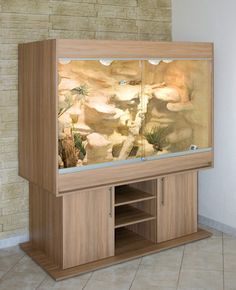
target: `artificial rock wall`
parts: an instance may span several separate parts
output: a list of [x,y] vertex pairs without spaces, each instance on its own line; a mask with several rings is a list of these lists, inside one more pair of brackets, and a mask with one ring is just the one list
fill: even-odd
[[17,47],[18,43],[33,41],[51,38],[108,39],[151,40],[171,40],[171,0],[165,0],[44,0],[0,0],[0,240],[15,236],[25,236],[28,231],[28,183],[18,176],[18,154],[17,149],[18,129],[17,84]]

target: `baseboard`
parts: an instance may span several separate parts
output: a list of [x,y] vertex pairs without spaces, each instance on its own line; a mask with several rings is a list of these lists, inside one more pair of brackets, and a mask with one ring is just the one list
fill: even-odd
[[29,241],[29,234],[23,234],[25,235],[21,235],[8,238],[0,240],[0,249],[10,247],[15,246],[21,243]]
[[233,235],[231,236],[236,236],[236,228],[231,227],[227,225],[211,219],[200,215],[198,215],[198,223],[212,228],[222,232],[226,234]]

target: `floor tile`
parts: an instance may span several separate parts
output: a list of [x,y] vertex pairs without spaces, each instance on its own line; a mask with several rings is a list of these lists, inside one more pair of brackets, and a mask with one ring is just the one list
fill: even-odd
[[[132,282],[116,282],[112,281],[108,282],[109,281],[102,281],[90,280],[84,289],[85,290],[129,290],[131,283]],[[66,288],[65,290],[67,290]]]
[[222,254],[206,252],[202,251],[193,251],[189,250],[184,253],[184,255],[182,267],[183,269],[187,269],[212,270],[219,270],[219,271],[223,270],[223,258]]
[[173,270],[173,268],[168,269],[164,266],[158,265],[146,266],[148,265],[140,265],[135,278],[135,284],[144,283],[144,284],[148,284],[149,286],[168,287],[173,288],[177,286],[177,283],[179,274],[179,270]]
[[218,238],[223,236],[223,233],[222,232],[217,230],[201,224],[199,224],[199,227],[206,230],[207,231],[211,232],[212,234],[212,238]]
[[6,272],[2,271],[0,271],[0,280],[1,278]]
[[30,257],[26,256],[25,255],[11,270],[11,271],[18,272],[35,273],[41,273],[45,275],[46,277],[46,272],[33,261]]
[[183,247],[179,247],[161,252],[143,257],[141,264],[144,265],[150,265],[148,266],[156,265],[160,264],[163,268],[164,266],[168,268],[179,269],[182,259],[184,247],[182,246]]
[[223,238],[226,239],[236,239],[236,233],[235,235],[231,235],[229,234],[223,233]]
[[87,283],[87,279],[83,279],[81,278],[86,276],[81,275],[83,276],[81,277],[79,276],[77,277],[57,282],[50,277],[48,276],[40,285],[37,289],[38,290],[78,290],[82,290],[86,283]]
[[22,255],[18,253],[19,254],[12,254],[14,255],[0,257],[0,271],[4,271],[6,272],[10,270],[16,263],[22,259]]
[[221,253],[222,255],[222,238],[208,238],[196,242],[190,243],[185,246],[185,251],[202,251],[214,253]]
[[180,277],[178,290],[223,290],[223,272],[221,271],[210,271],[190,270],[184,270],[180,272]]
[[229,239],[224,239],[223,244],[224,255],[225,254],[236,254],[236,239],[228,238]]
[[134,277],[141,260],[137,259],[132,261],[105,268],[94,272],[92,275],[91,280],[103,281],[107,282],[111,281],[112,282],[132,282],[132,281]]
[[19,247],[20,246],[12,246],[14,247],[9,247],[2,249],[0,249],[0,258],[3,257],[14,255],[16,254],[22,257],[26,255],[25,254]]
[[89,273],[82,274],[77,277],[81,279],[83,280],[87,280],[90,279],[93,273],[94,272],[87,272]]
[[224,270],[226,271],[230,271],[235,272],[235,276],[236,274],[236,254],[224,254]]
[[42,282],[45,277],[46,276],[39,273],[23,273],[9,272],[5,275],[4,275],[0,283],[0,290],[33,290]]
[[151,281],[145,281],[137,280],[135,279],[130,290],[176,290],[176,287],[169,287],[153,285]]
[[232,272],[224,272],[224,290],[236,290],[236,274]]

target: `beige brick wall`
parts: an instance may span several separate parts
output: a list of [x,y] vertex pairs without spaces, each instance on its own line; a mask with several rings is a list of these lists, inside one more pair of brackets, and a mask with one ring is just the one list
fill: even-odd
[[0,240],[16,235],[27,233],[28,225],[28,183],[18,176],[17,143],[17,43],[52,38],[81,38],[100,39],[169,40],[171,33],[171,0],[48,0],[0,0]]

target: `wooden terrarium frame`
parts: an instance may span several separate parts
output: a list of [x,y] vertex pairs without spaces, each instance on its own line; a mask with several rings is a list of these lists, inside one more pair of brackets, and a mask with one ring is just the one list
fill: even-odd
[[[20,164],[19,171],[21,176],[51,192],[58,195],[73,189],[84,189],[119,182],[124,182],[133,179],[134,169],[136,180],[164,173],[211,167],[213,158],[213,151],[172,158],[174,157],[140,163],[138,167],[136,164],[121,165],[117,167],[110,167],[80,172],[79,179],[75,177],[78,173],[58,174],[58,121],[57,116],[58,104],[57,67],[59,58],[77,58],[81,59],[94,58],[134,58],[147,59],[151,58],[204,59],[210,60],[211,70],[213,61],[213,45],[208,43],[180,43],[133,41],[114,41],[72,40],[66,40],[58,39],[19,45],[19,153]],[[213,125],[212,96],[213,90],[212,88],[209,99],[209,138],[212,148]],[[87,182],[88,176],[90,181],[89,186]]]

